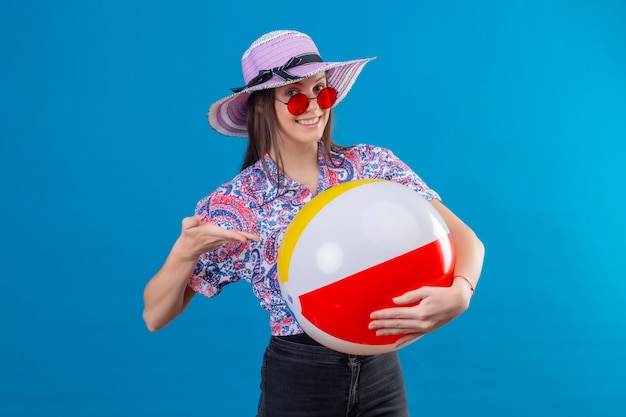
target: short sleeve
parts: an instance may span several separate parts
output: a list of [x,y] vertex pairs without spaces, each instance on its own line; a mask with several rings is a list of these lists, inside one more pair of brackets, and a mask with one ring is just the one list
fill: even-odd
[[[212,251],[202,254],[188,282],[188,286],[195,291],[208,297],[218,296],[224,286],[228,284],[250,276],[250,263],[247,258],[249,254],[248,247],[251,243],[241,243],[237,242],[223,245]],[[257,228],[253,212],[241,199],[227,195],[220,195],[215,193],[197,202],[195,213],[204,221],[211,222],[225,229],[257,233]]]
[[439,194],[428,186],[424,180],[405,163],[401,160],[390,150],[378,147],[368,146],[365,151],[365,158],[368,160],[366,165],[367,169],[371,171],[369,174],[371,178],[383,179],[393,181],[402,184],[411,188],[429,200],[435,199],[441,200]]

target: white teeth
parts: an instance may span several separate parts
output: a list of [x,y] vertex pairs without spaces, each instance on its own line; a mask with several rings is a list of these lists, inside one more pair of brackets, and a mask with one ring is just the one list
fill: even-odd
[[313,125],[317,123],[319,119],[318,117],[317,119],[311,120],[300,120],[296,121],[300,124],[305,125]]

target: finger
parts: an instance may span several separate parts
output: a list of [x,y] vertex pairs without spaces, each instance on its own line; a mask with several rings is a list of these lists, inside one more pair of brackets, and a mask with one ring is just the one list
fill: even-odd
[[384,320],[370,323],[369,329],[376,331],[376,335],[379,336],[413,333],[418,333],[422,334],[430,332],[435,329],[434,323],[430,321],[406,320]]
[[386,336],[403,335],[412,333],[416,332],[416,329],[410,328],[391,328],[387,329],[380,329],[376,331],[376,336]]
[[235,231],[231,231],[223,229],[222,228],[223,232],[219,234],[221,238],[231,241],[237,241],[243,243],[248,242],[246,241],[252,240],[259,241],[259,236],[246,232]]
[[249,240],[260,241],[260,236],[252,233],[246,232],[239,232],[243,235]]
[[408,334],[405,336],[400,338],[396,341],[395,346],[398,350],[399,349],[419,339],[425,335],[422,333],[410,333],[412,334]]
[[403,319],[401,318],[409,319],[413,319],[418,317],[414,308],[404,307],[393,307],[375,311],[370,314],[370,318],[374,320],[379,319]]
[[413,318],[400,318],[402,319],[397,319],[375,320],[371,321],[368,325],[368,329],[385,329],[394,328],[398,329],[407,328],[413,328],[420,321]]
[[395,304],[400,305],[413,304],[418,303],[429,295],[429,287],[422,287],[417,289],[409,291],[399,296],[393,298],[392,300]]
[[199,227],[201,227],[201,233],[219,238],[225,241],[221,243],[225,243],[234,241],[245,242],[249,240],[259,240],[259,236],[248,232],[227,229],[223,227],[210,222],[202,222],[198,216],[197,220],[199,221]]

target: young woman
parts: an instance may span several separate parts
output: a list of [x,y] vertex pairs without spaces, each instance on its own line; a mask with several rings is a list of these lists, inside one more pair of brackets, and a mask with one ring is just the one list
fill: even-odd
[[370,328],[379,335],[405,334],[398,342],[398,347],[453,320],[467,309],[481,271],[484,253],[483,246],[471,229],[441,203],[438,194],[427,186],[421,178],[389,150],[371,145],[338,146],[331,140],[332,108],[345,97],[363,68],[373,58],[341,62],[324,62],[312,40],[305,34],[293,31],[273,31],[256,40],[242,56],[242,68],[245,84],[231,95],[214,103],[209,110],[208,121],[215,130],[224,135],[248,137],[248,146],[241,173],[198,202],[194,216],[183,219],[181,232],[163,266],[147,285],[144,294],[144,319],[149,330],[155,331],[167,325],[185,310],[196,292],[211,297],[220,293],[224,285],[241,279],[249,282],[262,307],[269,312],[271,336],[264,358],[258,416],[382,416],[399,417],[408,415],[407,401],[397,352],[366,356],[345,354],[320,345],[305,334],[281,297],[277,277],[276,258],[283,234],[298,211],[317,194],[339,183],[364,178],[386,179],[406,185],[430,200],[447,223],[455,243],[456,259],[453,284],[449,287],[421,287],[393,299],[397,307],[372,312]]

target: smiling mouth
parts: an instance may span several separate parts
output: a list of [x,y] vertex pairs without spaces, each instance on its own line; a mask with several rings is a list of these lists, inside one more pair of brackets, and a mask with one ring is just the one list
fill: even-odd
[[296,122],[301,125],[308,126],[316,125],[320,120],[320,117],[317,117],[313,119],[309,119],[297,120]]

